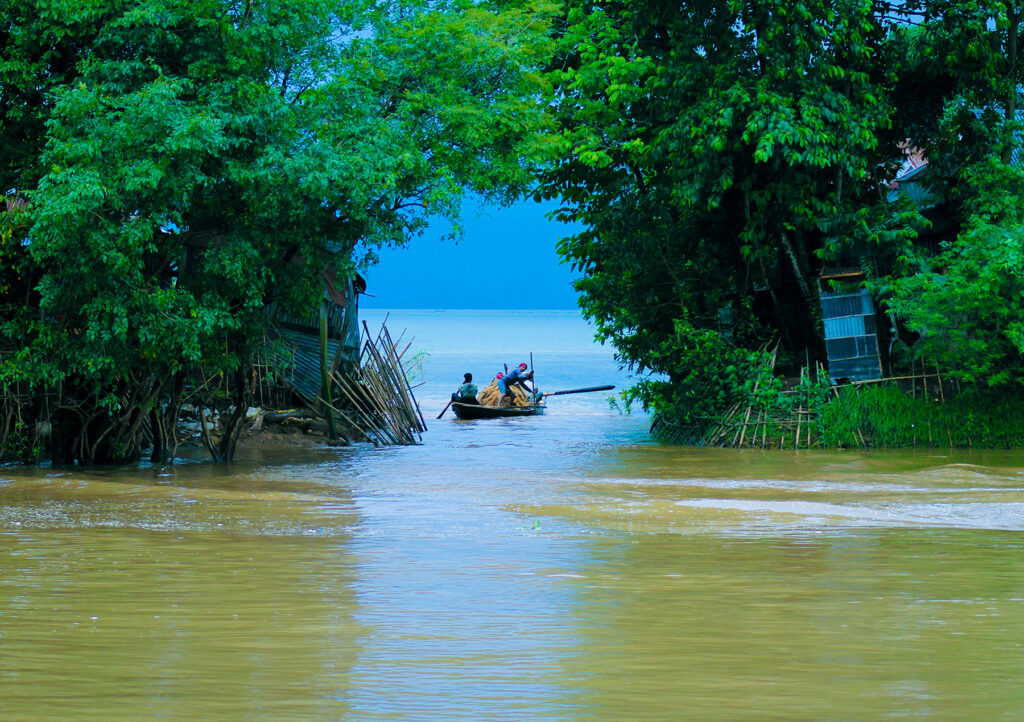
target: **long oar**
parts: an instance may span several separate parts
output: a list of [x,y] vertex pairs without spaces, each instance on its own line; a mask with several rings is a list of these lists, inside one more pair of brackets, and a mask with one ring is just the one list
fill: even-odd
[[591,392],[612,390],[616,387],[613,385],[605,385],[603,386],[591,387],[576,389],[552,392],[542,394],[543,397],[571,394]]
[[436,418],[441,419],[442,417],[451,405],[453,400],[449,400],[448,404],[443,408],[442,412],[439,413]]

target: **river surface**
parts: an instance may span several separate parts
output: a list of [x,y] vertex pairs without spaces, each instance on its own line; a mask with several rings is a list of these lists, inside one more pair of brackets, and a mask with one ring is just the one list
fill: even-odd
[[436,417],[466,370],[483,379],[533,353],[540,389],[551,391],[627,381],[574,312],[395,312],[387,321],[391,332],[429,354],[416,390],[429,426],[421,447],[274,450],[244,448],[230,466],[213,465],[197,454],[173,465],[79,470],[0,468],[0,720],[67,720],[1021,720],[1024,716],[1024,455],[1018,452],[769,452],[671,447],[651,442],[645,416],[617,414],[602,393],[552,397],[547,416],[472,422]]

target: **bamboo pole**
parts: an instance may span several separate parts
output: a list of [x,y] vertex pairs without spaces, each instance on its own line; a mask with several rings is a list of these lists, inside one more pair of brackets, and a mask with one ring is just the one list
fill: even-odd
[[369,334],[367,329],[368,338],[363,348],[364,355],[361,364],[361,378],[364,393],[378,419],[378,424],[382,429],[386,429],[399,445],[407,441],[406,433],[397,423],[391,411],[389,401],[386,394],[386,385],[381,376],[378,366],[378,357],[374,352],[373,339],[369,338]]
[[[799,450],[800,437],[803,409],[802,402],[797,410],[797,426],[794,443],[794,450]],[[799,385],[803,386],[804,377],[805,375],[806,367],[801,367],[799,378]]]
[[[938,377],[938,381],[941,403],[945,406],[945,401],[943,384],[938,364],[936,362],[936,376]],[[954,446],[951,431],[947,423],[947,435],[951,450]]]
[[[372,423],[382,442],[392,444],[400,444],[408,442],[401,430],[395,427],[390,418],[386,405],[380,395],[380,383],[373,367],[373,360],[366,352],[365,344],[360,359],[360,383],[350,382],[351,393],[362,401],[366,423]],[[367,344],[372,341],[367,338]]]
[[376,445],[393,442],[379,427],[373,420],[375,415],[371,405],[361,387],[357,385],[355,381],[345,376],[340,379],[340,388],[349,401],[355,412],[355,418],[359,420],[353,422],[357,429],[361,431],[370,441]]
[[724,416],[719,419],[719,423],[714,430],[708,437],[708,443],[718,445],[721,440],[723,440],[728,430],[728,423],[741,406],[741,402],[737,402],[728,410]]
[[[354,429],[363,435],[376,446],[379,441],[375,438],[376,432],[372,429],[370,429],[359,423],[362,418],[357,415],[348,414],[343,410],[336,407],[330,407],[331,414],[336,414],[356,428]],[[348,390],[344,388],[339,384],[339,388],[343,395],[348,396]],[[341,436],[347,441],[350,439]],[[350,396],[348,401],[352,402]]]
[[846,384],[848,386],[859,386],[863,385],[883,383],[902,380],[914,380],[921,379],[925,376],[935,376],[935,374],[914,374],[916,375],[893,376],[876,379],[870,379],[858,381],[852,381]]
[[[393,358],[392,362],[396,371],[396,375],[400,377],[402,394],[409,409],[415,412],[419,419],[419,431],[427,431],[426,423],[421,411],[411,392],[411,387],[404,366],[401,361],[401,355],[396,353],[396,347],[395,343],[391,341],[389,333],[387,336],[389,344],[390,353]],[[402,354],[408,349],[408,345]]]
[[[383,347],[384,354],[376,345],[371,343],[366,346],[375,362],[380,385],[386,388],[390,387],[390,397],[391,405],[399,416],[404,418],[410,427],[420,431],[425,430],[426,426],[421,414],[417,417],[419,409],[410,399],[406,391],[408,387],[408,382],[400,363],[392,361],[394,350],[394,344],[390,342],[390,337],[385,326],[378,336],[378,344]],[[369,337],[369,331],[364,320],[364,327]],[[397,363],[397,372],[394,364]]]
[[[749,420],[752,409],[752,405],[748,405],[743,423],[741,427],[741,430],[738,448],[742,448],[744,441]],[[757,388],[757,384],[755,382],[755,392]]]
[[[753,407],[753,404],[748,404],[740,435],[739,446],[738,448],[742,448],[744,441],[748,424]],[[756,393],[759,385],[759,378],[754,387],[753,392]]]
[[349,385],[353,383],[345,376],[340,376],[336,378],[339,383],[339,387],[357,412],[354,418],[345,417],[368,439],[378,446],[380,433],[376,428],[366,426],[366,421],[370,417],[360,412],[360,407],[364,406],[365,402],[360,399],[360,395],[353,392]]
[[[735,429],[733,434],[732,439],[729,445],[732,448],[736,448],[738,439],[740,434],[741,426],[738,422],[733,422],[732,425]],[[737,414],[739,413],[739,409],[737,409]]]
[[382,329],[377,338],[377,343],[370,346],[372,355],[375,363],[374,372],[375,389],[381,400],[394,426],[401,429],[401,434],[404,439],[409,433],[408,429],[418,427],[418,422],[413,419],[405,402],[401,395],[402,389],[388,364],[388,360],[377,345],[382,346],[387,352],[385,337],[386,329]]
[[368,384],[369,397],[377,409],[382,425],[389,429],[400,444],[411,443],[411,439],[407,427],[395,416],[393,399],[387,395],[387,383],[381,374],[380,369],[374,366],[368,366],[363,378]]

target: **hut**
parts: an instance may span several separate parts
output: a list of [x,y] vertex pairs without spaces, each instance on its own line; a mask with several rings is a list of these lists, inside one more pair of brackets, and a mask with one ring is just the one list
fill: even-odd
[[318,309],[302,316],[291,315],[275,308],[273,328],[279,342],[277,354],[270,364],[277,378],[301,400],[315,417],[324,421],[326,434],[332,440],[372,442],[376,445],[416,444],[426,427],[404,368],[404,351],[400,351],[384,325],[375,337],[358,318],[358,296],[366,291],[366,281],[357,273],[353,279],[339,283],[332,269],[325,269],[322,276],[324,291]]

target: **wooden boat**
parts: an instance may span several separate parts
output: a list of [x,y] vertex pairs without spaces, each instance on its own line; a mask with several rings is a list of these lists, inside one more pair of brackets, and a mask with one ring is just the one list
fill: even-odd
[[[543,393],[536,397],[526,397],[526,391],[517,392],[524,397],[532,399],[535,403],[522,405],[504,406],[495,406],[475,404],[467,404],[451,400],[438,415],[438,420],[445,414],[449,407],[453,409],[458,419],[478,419],[501,418],[542,415],[546,409],[545,398],[552,396],[610,390],[614,389],[613,385],[602,386]],[[492,381],[485,393],[493,387],[495,391],[492,397],[496,398],[496,382]]]
[[547,407],[543,403],[534,405],[498,407],[473,404],[466,404],[452,401],[451,406],[459,419],[484,419],[529,416],[542,415]]

